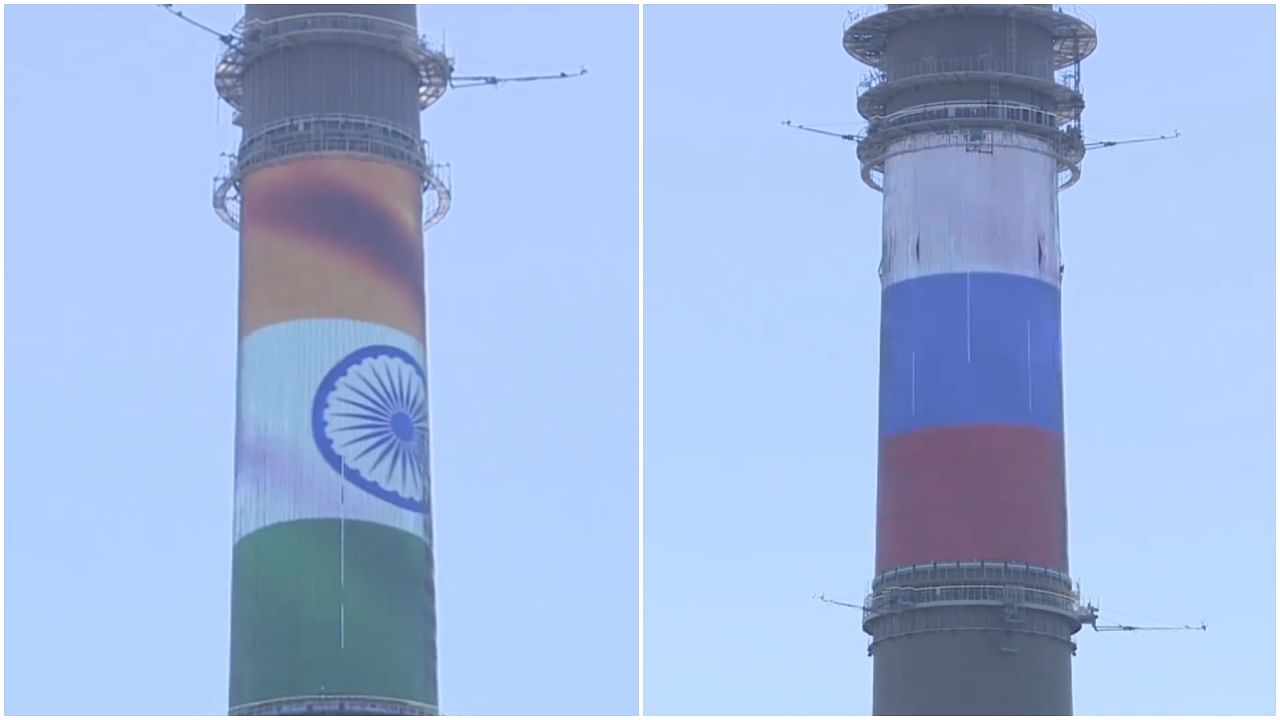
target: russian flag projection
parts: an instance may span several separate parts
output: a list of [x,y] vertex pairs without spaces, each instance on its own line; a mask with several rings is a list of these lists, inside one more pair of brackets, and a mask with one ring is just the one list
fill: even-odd
[[915,563],[980,560],[1022,562],[1066,572],[1067,560],[1059,288],[1042,280],[1021,275],[987,272],[956,272],[917,277],[890,284],[883,292],[882,307],[877,572]]
[[1032,427],[1012,425],[971,425],[932,428],[889,437],[880,440],[877,504],[878,523],[877,572],[918,563],[979,560],[1020,562],[1067,572],[1063,436]]
[[956,273],[930,276],[897,283],[885,289],[882,301],[880,435],[889,436],[926,428],[987,423],[1026,425],[1057,433],[1062,432],[1059,290],[1045,282],[1021,276],[992,273]]

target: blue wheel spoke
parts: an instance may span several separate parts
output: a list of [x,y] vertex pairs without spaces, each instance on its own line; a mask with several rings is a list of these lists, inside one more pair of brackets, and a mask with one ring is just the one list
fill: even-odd
[[380,443],[382,440],[393,439],[384,429],[367,433],[359,437],[349,439],[337,446],[345,449],[350,446],[368,442],[378,438]]
[[359,460],[371,452],[384,445],[394,441],[388,436],[385,435],[376,442],[371,444],[352,459],[352,463]]
[[378,372],[378,368],[376,365],[371,368],[371,373],[387,399],[387,408],[395,408],[396,404],[394,399],[394,395],[391,390],[383,380],[381,376]]
[[[419,411],[422,406],[420,395],[420,391],[421,389],[419,385],[411,382],[410,386],[409,403],[407,407],[415,414]],[[412,382],[413,376],[411,373],[410,379]]]
[[415,486],[420,489],[424,489],[423,482],[423,469],[420,457],[414,452],[409,455],[412,466],[412,480]]
[[402,388],[398,368],[385,368],[388,378],[388,383],[391,388],[398,409],[403,409],[404,407]]
[[[370,395],[354,385],[349,384],[344,387],[354,393],[358,395],[371,404],[368,409],[372,412],[380,412],[388,415],[393,409],[389,406],[385,406],[376,398]],[[355,403],[348,398],[341,398],[347,402]]]
[[364,423],[356,425],[346,425],[339,427],[334,427],[334,431],[345,432],[363,430],[378,430],[385,433],[388,425],[384,422],[376,423]]
[[394,476],[396,473],[396,469],[402,459],[403,453],[403,449],[400,443],[396,443],[394,451],[391,459],[391,463],[388,469],[388,476]]
[[332,412],[327,415],[335,418],[348,418],[375,422],[379,422],[385,424],[386,420],[385,416],[360,413],[342,412]]
[[385,440],[387,441],[386,446],[374,461],[372,466],[375,468],[379,467],[390,452],[394,449],[396,442],[390,435]]
[[387,375],[385,380],[377,367],[373,367],[372,371],[379,384],[386,388],[388,396],[391,400],[391,406],[396,409],[400,409],[400,405],[399,400],[390,370],[384,366],[382,369]]
[[389,397],[388,397],[371,383],[365,375],[360,375],[359,378],[368,390],[376,395],[384,408],[391,410],[392,404]]
[[337,397],[333,399],[338,402],[342,402],[379,417],[385,418],[389,415],[377,407],[372,407],[345,397]]
[[391,504],[419,513],[428,511],[429,466],[427,390],[425,372],[411,354],[395,347],[371,345],[353,351],[331,369],[316,391],[312,421],[317,447],[330,465],[347,481]]
[[407,380],[403,375],[404,367],[397,367],[397,379],[401,400],[401,407],[407,413],[412,411],[413,407],[410,401],[411,389],[412,391],[411,377]]

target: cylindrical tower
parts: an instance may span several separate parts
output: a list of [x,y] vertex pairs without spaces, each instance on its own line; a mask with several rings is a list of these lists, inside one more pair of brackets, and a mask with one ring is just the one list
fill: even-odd
[[1079,122],[1083,106],[1078,63],[1097,46],[1092,26],[1049,5],[890,5],[850,23],[843,36],[848,54],[875,68],[859,89],[858,109],[870,124],[857,149],[865,182],[883,192],[882,305],[876,572],[863,615],[874,663],[874,714],[1070,714],[1072,637],[1086,616],[1068,574],[1061,368],[1058,191],[1078,180],[1084,149]]
[[240,234],[239,350],[234,509],[230,713],[250,715],[348,714],[417,715],[437,713],[435,601],[428,450],[423,193],[432,200],[426,223],[436,221],[448,207],[448,189],[436,175],[420,136],[418,112],[443,94],[452,68],[448,58],[419,39],[415,6],[249,5],[216,71],[216,90],[234,108],[244,136],[227,175],[215,184],[215,208]]

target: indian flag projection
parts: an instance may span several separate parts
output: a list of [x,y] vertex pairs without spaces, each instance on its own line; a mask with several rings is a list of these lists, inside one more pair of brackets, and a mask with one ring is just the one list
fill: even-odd
[[282,700],[336,696],[391,701],[424,713],[436,712],[436,642],[428,440],[428,413],[420,185],[412,173],[392,164],[346,157],[310,157],[258,168],[244,179],[241,254],[241,300],[235,491],[231,711],[244,713]]

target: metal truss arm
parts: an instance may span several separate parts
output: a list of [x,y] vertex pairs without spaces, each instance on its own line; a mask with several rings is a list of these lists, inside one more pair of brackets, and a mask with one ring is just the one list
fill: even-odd
[[562,72],[555,74],[508,77],[492,76],[472,76],[452,75],[450,79],[450,88],[455,89],[484,86],[495,86],[508,83],[566,79],[587,75],[587,70],[584,66],[574,73]]

